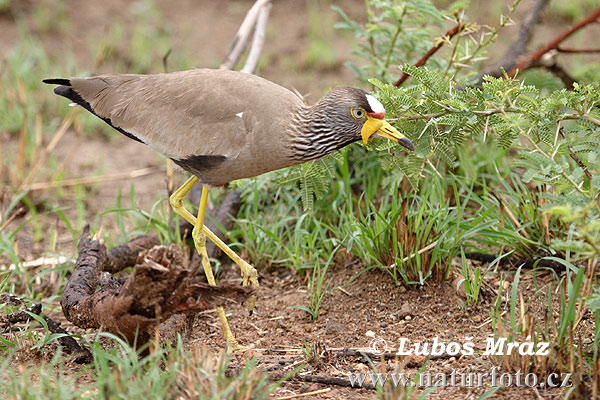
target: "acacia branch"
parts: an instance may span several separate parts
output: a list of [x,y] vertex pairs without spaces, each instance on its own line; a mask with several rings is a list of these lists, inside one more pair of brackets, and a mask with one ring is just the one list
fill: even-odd
[[[431,56],[433,56],[445,43],[450,41],[453,37],[463,31],[466,26],[466,23],[459,23],[459,24],[447,31],[442,40],[441,40],[431,48],[427,52],[423,57],[414,64],[414,66],[419,67],[425,64]],[[407,80],[410,75],[404,72],[401,76],[394,84],[394,86],[400,86],[403,82]]]
[[568,38],[573,34],[584,27],[596,21],[600,18],[600,6],[592,12],[590,14],[562,32],[549,42],[531,55],[522,60],[508,72],[508,77],[514,77],[517,71],[523,71],[538,61],[547,53],[552,50],[556,50],[562,42]]
[[535,2],[523,20],[520,26],[518,35],[516,39],[502,56],[498,64],[486,69],[479,75],[478,82],[481,82],[484,76],[488,75],[496,77],[502,77],[502,71],[512,70],[517,63],[517,59],[525,54],[527,46],[531,39],[534,27],[538,22],[544,9],[550,0],[536,0]]

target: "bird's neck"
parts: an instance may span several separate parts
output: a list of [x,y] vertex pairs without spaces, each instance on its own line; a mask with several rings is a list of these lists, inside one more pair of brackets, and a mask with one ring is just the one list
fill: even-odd
[[332,153],[337,150],[357,140],[351,136],[339,131],[339,127],[331,116],[323,103],[319,102],[312,106],[304,106],[298,110],[294,119],[294,130],[293,151],[303,161],[307,161],[317,159]]

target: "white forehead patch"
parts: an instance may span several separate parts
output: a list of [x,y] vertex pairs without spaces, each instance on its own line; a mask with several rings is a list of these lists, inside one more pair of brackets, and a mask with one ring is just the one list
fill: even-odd
[[370,106],[374,113],[378,113],[385,112],[385,110],[382,104],[375,98],[371,95],[366,93],[366,97]]

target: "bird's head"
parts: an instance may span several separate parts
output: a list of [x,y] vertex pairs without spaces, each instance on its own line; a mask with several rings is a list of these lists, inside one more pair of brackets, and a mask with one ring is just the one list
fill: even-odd
[[318,102],[323,105],[322,109],[326,109],[328,113],[328,119],[336,125],[336,130],[353,136],[353,141],[362,140],[365,145],[375,137],[382,137],[394,141],[411,150],[415,149],[410,140],[407,138],[384,119],[386,113],[384,107],[376,98],[362,90],[350,87],[341,86],[333,89]]

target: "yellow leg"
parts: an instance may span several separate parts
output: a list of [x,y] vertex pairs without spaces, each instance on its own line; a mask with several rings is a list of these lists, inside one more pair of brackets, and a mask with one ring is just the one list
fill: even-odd
[[[194,226],[192,233],[192,237],[196,248],[202,260],[202,264],[209,284],[215,286],[216,284],[205,246],[207,236],[212,241],[230,257],[241,269],[243,278],[244,285],[247,285],[249,280],[253,286],[258,286],[258,282],[256,270],[250,265],[243,260],[212,232],[205,227],[203,223],[208,197],[208,189],[204,186],[198,211],[198,217],[196,218],[184,208],[182,199],[198,181],[198,177],[191,177],[171,196],[170,202],[176,214],[184,218]],[[228,349],[232,351],[242,350],[246,347],[239,345],[232,333],[222,307],[218,307],[217,312],[221,321],[225,338],[228,344]],[[255,296],[250,299],[249,310],[254,309]]]
[[[234,262],[238,265],[241,271],[244,285],[250,284],[255,287],[259,286],[257,272],[254,267],[249,264],[240,257],[232,250],[220,239],[202,223],[202,232],[214,243]],[[196,223],[197,219],[183,206],[183,198],[198,181],[198,177],[192,176],[179,188],[173,193],[170,199],[170,203],[176,214],[185,219],[196,227]],[[199,207],[198,214],[202,213],[201,218],[203,222],[205,212],[206,204],[202,207]],[[206,202],[208,197],[208,189],[203,187],[202,197],[206,194]],[[252,301],[249,308],[252,311],[254,305]]]
[[175,213],[183,218],[189,222],[194,226],[196,225],[196,217],[192,215],[189,211],[187,211],[183,205],[183,199],[185,196],[198,181],[199,180],[196,176],[192,176],[180,187],[171,195],[170,199],[170,203]]

